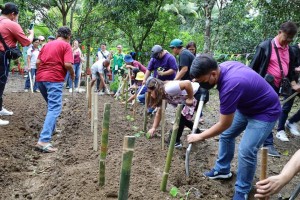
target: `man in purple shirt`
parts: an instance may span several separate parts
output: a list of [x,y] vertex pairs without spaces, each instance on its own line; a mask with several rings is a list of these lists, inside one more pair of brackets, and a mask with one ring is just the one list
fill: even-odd
[[257,159],[257,152],[273,128],[280,114],[281,110],[280,103],[277,95],[273,88],[259,75],[248,67],[241,63],[234,61],[230,61],[222,63],[218,66],[217,62],[209,55],[204,54],[195,58],[190,70],[190,75],[198,81],[203,88],[210,89],[216,85],[219,91],[220,103],[220,117],[218,122],[210,128],[200,134],[189,134],[187,139],[189,143],[200,141],[216,136],[220,134],[218,158],[213,169],[203,174],[210,179],[224,179],[229,178],[233,175],[230,171],[230,164],[234,156],[235,142],[235,138],[244,131],[239,147],[238,154],[238,163],[237,176],[233,200],[246,200],[251,189],[253,179],[255,174]]
[[151,59],[148,65],[148,67],[143,81],[143,85],[145,84],[148,77],[150,76],[151,72],[153,72],[153,77],[157,78],[163,81],[170,80],[174,80],[176,73],[178,69],[175,57],[167,51],[163,49],[160,45],[154,45],[152,49]]

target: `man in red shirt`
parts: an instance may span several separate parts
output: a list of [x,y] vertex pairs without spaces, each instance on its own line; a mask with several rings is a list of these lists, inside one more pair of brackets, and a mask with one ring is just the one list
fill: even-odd
[[49,43],[45,44],[40,53],[37,62],[37,73],[36,78],[41,93],[47,103],[47,108],[48,108],[42,131],[41,131],[39,140],[36,147],[43,152],[47,152],[50,153],[58,150],[52,146],[50,142],[53,131],[54,132],[57,119],[61,112],[62,108],[62,96],[64,80],[68,70],[73,81],[75,77],[74,71],[72,66],[73,62],[73,57],[72,48],[70,44],[71,32],[69,28],[64,26],[59,28],[57,34],[57,39]]
[[[0,22],[0,33],[6,44],[9,48],[15,48],[18,41],[22,46],[28,46],[32,42],[34,33],[33,30],[29,30],[30,36],[26,37],[20,25],[17,23],[19,10],[16,5],[12,3],[7,3],[3,6],[0,6],[1,11]],[[13,112],[7,110],[2,106],[3,102],[2,98],[5,87],[7,80],[10,67],[10,61],[7,57],[5,51],[4,44],[0,41],[0,116],[5,115],[13,115]],[[0,125],[5,125],[9,124],[9,121],[0,119]]]

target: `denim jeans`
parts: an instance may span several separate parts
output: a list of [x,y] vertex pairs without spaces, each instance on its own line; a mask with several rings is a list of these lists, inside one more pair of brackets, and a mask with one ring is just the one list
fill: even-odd
[[3,95],[8,76],[10,67],[10,61],[8,59],[4,59],[4,53],[2,52],[0,52],[0,110],[2,110],[3,102]]
[[[74,87],[77,88],[78,88],[80,73],[80,63],[76,63],[74,64],[73,65],[73,69],[75,74]],[[69,74],[67,81],[68,79],[68,84],[71,89],[72,87],[72,80],[70,75]]]
[[249,193],[251,189],[252,183],[255,173],[257,161],[257,154],[258,150],[262,145],[265,140],[268,136],[274,126],[276,121],[272,122],[266,122],[250,118],[244,115],[236,110],[232,124],[229,128],[220,135],[219,143],[219,147],[218,158],[215,164],[214,169],[219,172],[228,173],[230,172],[230,164],[234,156],[235,146],[235,138],[241,134],[245,130],[242,138],[238,148],[238,162],[237,177],[235,185],[235,191],[247,194]]
[[143,104],[145,104],[145,97],[146,93],[142,94],[141,93],[138,97],[139,102]]
[[[34,78],[36,75],[36,73],[37,69],[31,69],[31,78],[34,83],[33,87],[33,91],[36,91],[38,88],[37,83]],[[25,86],[24,89],[29,89],[30,87],[30,82],[29,73],[28,76],[25,82]]]
[[39,141],[42,142],[50,142],[53,131],[54,132],[57,119],[61,112],[62,108],[62,100],[63,82],[38,82],[38,85],[41,93],[47,103],[47,112],[44,123],[42,131],[41,130]]
[[[285,124],[288,117],[288,115],[293,105],[295,98],[295,97],[293,98],[287,102],[282,106],[282,111],[279,118],[278,126],[277,131],[285,130]],[[295,115],[291,118],[290,123],[298,122],[300,119],[300,111],[299,109]],[[285,99],[289,98],[287,97],[283,98]]]

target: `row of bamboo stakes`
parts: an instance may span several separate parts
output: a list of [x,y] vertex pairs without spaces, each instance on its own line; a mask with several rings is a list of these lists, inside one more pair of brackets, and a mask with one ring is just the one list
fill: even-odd
[[[118,200],[128,200],[128,195],[130,180],[131,169],[135,142],[135,136],[124,136],[123,147],[122,164],[121,169],[120,184],[118,196]],[[104,103],[104,108],[102,124],[102,129],[99,166],[99,186],[105,186],[105,177],[106,159],[108,148],[108,139],[110,119],[110,115],[111,105],[108,103]],[[89,78],[87,78],[87,90],[86,96],[88,100],[89,115],[91,120],[91,132],[93,132],[93,150],[98,151],[98,94],[93,92],[93,89],[89,83]],[[161,191],[166,192],[167,185],[167,181],[169,176],[169,172],[171,167],[171,163],[173,155],[175,143],[178,131],[180,118],[183,105],[179,104],[176,110],[176,114],[171,137],[167,154],[166,162],[160,187]],[[267,148],[262,148],[261,155],[261,169],[260,180],[266,179],[267,175]],[[165,116],[166,102],[167,101],[163,100],[161,109],[162,113],[161,120],[162,124],[161,137],[161,149],[164,150],[165,130]],[[146,134],[147,130],[147,125],[148,117],[147,111],[149,103],[150,97],[150,93],[146,93],[144,113],[143,114],[144,119],[143,124],[143,130]],[[124,96],[124,90],[127,91],[128,89],[128,84],[126,84],[126,80],[130,80],[128,75],[124,80],[124,89],[122,93]],[[126,97],[125,109],[125,113],[127,113],[128,106],[127,98],[128,100],[128,92],[126,92],[125,99]],[[133,115],[135,120],[136,109],[137,95],[134,104]],[[135,89],[135,95],[137,92]]]

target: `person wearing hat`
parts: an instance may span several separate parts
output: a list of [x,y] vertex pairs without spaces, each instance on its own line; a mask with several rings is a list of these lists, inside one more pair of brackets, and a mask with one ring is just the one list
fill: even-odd
[[179,55],[179,61],[178,65],[179,69],[178,73],[176,75],[175,80],[191,80],[190,76],[189,75],[190,68],[195,57],[191,52],[183,47],[183,42],[179,39],[173,39],[170,44],[170,48],[171,48],[173,53],[175,56]]
[[55,38],[55,37],[51,35],[49,36],[48,37],[48,42],[50,42],[56,39]]
[[132,95],[127,101],[128,102],[130,102],[134,100],[135,98],[136,100],[136,95],[139,94],[138,99],[139,102],[143,104],[145,103],[145,95],[147,91],[147,88],[142,85],[142,81],[144,80],[144,75],[146,75],[142,72],[138,72],[136,75],[135,81],[136,80],[134,85],[133,85],[131,89],[135,89],[137,86],[137,94]]
[[131,55],[128,54],[124,56],[124,61],[126,64],[126,68],[133,70],[133,69],[137,69],[142,72],[145,73],[146,73],[147,68],[139,62],[133,59]]
[[40,42],[40,48],[39,46],[40,50],[45,44],[45,37],[43,36],[38,36],[38,38]]
[[153,76],[158,79],[164,81],[170,80],[174,80],[176,73],[178,69],[175,57],[167,51],[163,49],[160,45],[154,45],[152,49],[151,58],[146,71],[144,81],[143,79],[143,84],[145,84],[147,79],[153,71]]

